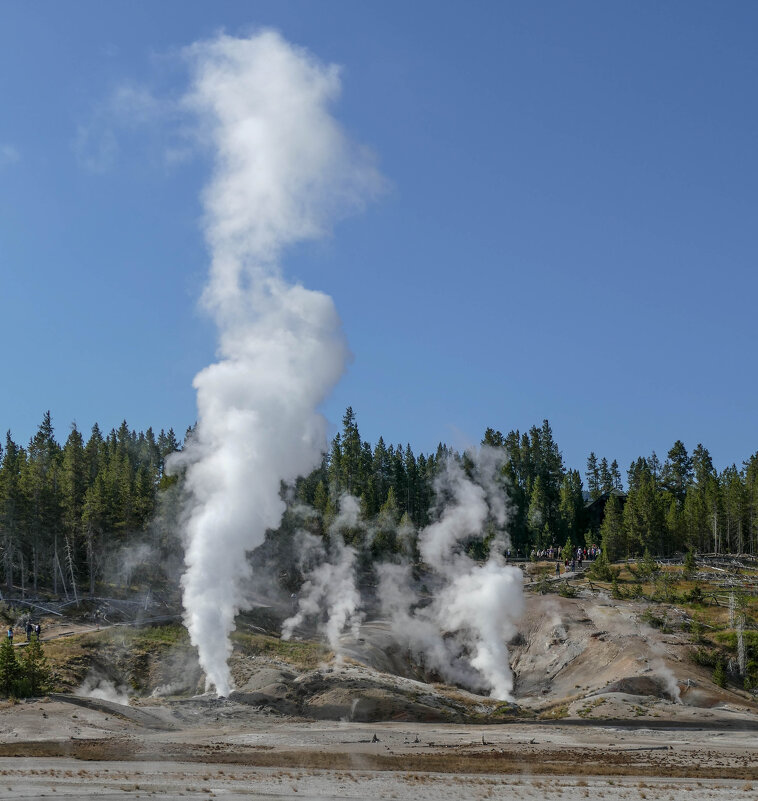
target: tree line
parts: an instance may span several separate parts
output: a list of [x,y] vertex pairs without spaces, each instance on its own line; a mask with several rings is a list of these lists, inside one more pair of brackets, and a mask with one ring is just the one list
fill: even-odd
[[0,446],[0,570],[6,591],[38,594],[41,588],[51,589],[55,595],[74,596],[84,587],[94,595],[96,583],[110,570],[109,558],[145,530],[155,513],[160,492],[177,480],[165,474],[165,458],[182,446],[172,429],[155,435],[152,429],[137,433],[124,423],[104,436],[96,422],[86,441],[74,424],[63,446],[56,440],[50,415],[48,411],[26,447],[19,446],[8,431],[4,447]]
[[[486,429],[481,443],[506,450],[509,458],[503,468],[510,515],[508,527],[514,555],[528,556],[533,549],[598,542],[611,559],[648,551],[663,555],[681,551],[758,553],[758,453],[718,473],[706,448],[699,444],[690,455],[681,441],[675,442],[662,463],[655,453],[635,460],[627,469],[625,487],[617,461],[589,454],[584,474],[566,466],[548,420],[523,432]],[[8,432],[0,454],[0,581],[8,592],[38,594],[42,588],[67,598],[83,591],[95,594],[97,583],[107,577],[121,548],[139,541],[150,530],[151,544],[165,554],[182,550],[176,528],[155,526],[156,513],[162,500],[180,490],[181,478],[166,475],[166,457],[183,446],[173,431],[131,431],[126,421],[105,435],[96,423],[86,440],[74,424],[64,444],[57,443],[49,411],[28,444],[21,447]],[[416,455],[409,444],[388,444],[381,436],[374,446],[362,439],[353,409],[349,408],[319,467],[282,493],[293,502],[308,504],[318,512],[311,524],[316,533],[325,534],[345,492],[358,497],[364,518],[381,520],[372,548],[376,556],[399,549],[397,529],[418,529],[432,522],[435,508],[435,477],[447,458],[459,459],[465,466],[467,457],[440,443],[434,453]]]

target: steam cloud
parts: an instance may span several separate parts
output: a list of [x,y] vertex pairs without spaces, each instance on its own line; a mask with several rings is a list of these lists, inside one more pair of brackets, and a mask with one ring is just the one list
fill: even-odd
[[326,234],[330,223],[379,189],[382,182],[366,154],[349,142],[328,110],[340,93],[339,71],[284,41],[276,32],[265,31],[249,38],[220,37],[193,45],[186,51],[195,77],[184,104],[199,119],[201,136],[213,149],[216,163],[212,180],[204,192],[205,232],[213,263],[202,300],[215,319],[219,332],[218,361],[195,376],[199,420],[193,437],[171,467],[186,470],[187,504],[185,572],[182,582],[186,625],[210,687],[224,697],[233,689],[227,662],[235,616],[243,604],[242,586],[251,573],[245,554],[263,541],[266,529],[278,526],[284,509],[279,486],[316,467],[326,446],[326,422],[316,410],[342,375],[348,352],[334,305],[330,297],[284,281],[278,266],[285,247]]
[[[378,564],[378,596],[381,611],[388,620],[395,641],[426,666],[449,681],[506,700],[512,700],[513,682],[506,643],[514,636],[523,605],[522,572],[504,562],[504,551],[507,546],[505,492],[500,481],[504,452],[486,447],[466,455],[473,466],[471,477],[457,460],[449,457],[436,479],[437,520],[418,533],[419,552],[429,574],[424,577],[432,592],[431,602],[425,603],[416,586],[409,562]],[[343,544],[338,533],[346,517],[349,529],[359,528],[357,500],[343,495],[339,515],[330,528],[330,554],[324,552],[303,586],[297,614],[284,623],[283,634],[286,639],[307,617],[324,617],[321,627],[334,651],[340,655],[340,634],[355,628],[361,620],[363,600],[355,585],[356,550]],[[481,565],[465,553],[465,545],[471,538],[489,535],[489,558]],[[371,528],[369,524],[364,543],[370,545]]]

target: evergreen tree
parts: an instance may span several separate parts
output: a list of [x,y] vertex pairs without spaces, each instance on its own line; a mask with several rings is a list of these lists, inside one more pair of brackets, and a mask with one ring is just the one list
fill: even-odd
[[747,507],[747,552],[752,555],[758,554],[758,452],[750,457],[744,464],[745,480],[745,491]]
[[334,499],[340,496],[346,489],[342,483],[343,474],[342,471],[342,447],[341,434],[338,432],[333,439],[327,465],[327,472],[330,496]]
[[676,500],[680,508],[683,505],[687,489],[692,481],[693,477],[693,464],[683,443],[678,439],[667,454],[667,459],[663,466],[661,478],[662,485]]
[[25,647],[19,666],[19,671],[26,686],[27,694],[33,697],[37,697],[46,693],[51,683],[52,675],[38,637],[33,636]]
[[600,527],[601,549],[610,562],[617,560],[626,554],[627,548],[622,513],[619,501],[615,495],[611,493],[604,509],[604,517]]
[[532,546],[546,547],[552,544],[552,537],[546,517],[547,498],[543,489],[542,478],[538,475],[535,480],[531,495],[527,517]]
[[374,449],[372,463],[372,473],[374,477],[376,498],[380,505],[382,501],[386,498],[388,490],[390,486],[392,477],[391,463],[389,453],[383,438],[380,436]]
[[639,489],[640,477],[645,474],[649,474],[649,468],[647,460],[643,457],[639,457],[636,461],[631,464],[627,473],[627,480],[629,492]]
[[372,541],[372,555],[376,558],[381,558],[398,552],[399,548],[397,537],[397,524],[400,516],[394,488],[390,487],[385,501],[380,510],[378,517],[378,525]]
[[666,518],[665,523],[667,534],[666,551],[682,551],[686,546],[687,538],[684,508],[680,508],[678,501],[668,491],[664,495],[664,504],[668,498],[668,507],[666,511]]
[[14,647],[11,640],[4,636],[0,645],[0,694],[6,697],[12,697],[16,695],[17,687],[19,676],[19,666],[16,660]]
[[613,488],[613,480],[607,459],[603,457],[600,462],[599,467],[600,491],[601,495],[610,492]]
[[60,485],[60,447],[55,439],[49,410],[44,414],[43,419],[27,450],[27,459],[20,479],[26,499],[27,514],[25,522],[26,536],[22,545],[19,564],[22,585],[26,584],[25,574],[31,569],[34,594],[38,589],[39,570],[45,555],[51,555],[55,548],[55,537],[62,529]]
[[8,594],[13,591],[13,571],[15,555],[20,548],[21,529],[25,514],[25,497],[22,489],[21,478],[25,462],[25,452],[15,444],[8,430],[6,437],[6,443],[0,468],[0,531],[2,535],[2,543],[4,574],[4,581]]
[[360,497],[363,487],[363,478],[361,468],[361,459],[362,445],[355,415],[351,407],[347,407],[346,411],[343,417],[343,426],[341,442],[340,477],[340,486],[350,494]]
[[590,500],[595,500],[602,495],[600,473],[597,458],[594,452],[591,452],[587,460],[585,477],[586,477]]
[[618,462],[614,459],[610,467],[611,478],[612,488],[618,491],[623,491],[623,484],[619,468]]
[[661,552],[664,544],[665,522],[664,514],[660,495],[657,490],[653,474],[648,470],[640,473],[636,480],[637,486],[629,492],[623,513],[624,529],[627,546],[631,552],[638,552],[648,548]]
[[724,470],[719,481],[723,506],[723,516],[722,521],[725,550],[731,553],[742,553],[744,549],[746,524],[747,499],[743,477],[734,464]]
[[580,532],[584,529],[583,511],[584,507],[583,500],[582,484],[579,472],[575,470],[570,470],[564,475],[561,485],[559,511],[563,535],[571,541],[577,544],[580,540]]

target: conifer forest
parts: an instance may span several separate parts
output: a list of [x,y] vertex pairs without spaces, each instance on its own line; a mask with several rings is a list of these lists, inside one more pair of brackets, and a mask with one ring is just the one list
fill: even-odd
[[[96,595],[99,583],[129,583],[131,569],[128,554],[144,546],[158,551],[161,561],[138,569],[165,570],[166,564],[181,561],[181,526],[177,524],[182,477],[166,470],[167,457],[184,446],[173,431],[133,431],[126,422],[105,434],[96,423],[86,438],[74,424],[64,442],[58,440],[48,411],[28,444],[16,443],[9,431],[0,452],[0,584],[9,595],[50,592],[58,596]],[[503,488],[507,494],[512,557],[529,557],[533,551],[552,546],[599,544],[610,560],[650,553],[660,556],[689,552],[758,554],[758,452],[718,472],[706,447],[699,443],[691,452],[677,440],[662,459],[654,453],[639,456],[623,473],[616,460],[590,453],[582,471],[566,466],[548,420],[523,432],[486,429],[481,444],[505,450],[508,458],[503,468]],[[313,533],[325,535],[343,493],[359,498],[363,517],[377,521],[371,553],[382,560],[400,548],[396,532],[402,527],[418,530],[435,520],[435,475],[445,459],[454,458],[466,465],[467,456],[440,444],[434,453],[414,453],[410,445],[390,444],[381,436],[375,444],[362,440],[354,411],[349,407],[318,469],[281,491],[285,501],[313,507]],[[469,545],[473,556],[486,556],[487,543],[485,536]],[[275,540],[279,532],[269,532],[269,540]]]

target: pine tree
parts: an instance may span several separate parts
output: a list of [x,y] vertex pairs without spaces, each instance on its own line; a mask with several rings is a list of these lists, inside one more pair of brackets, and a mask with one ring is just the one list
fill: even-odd
[[387,497],[380,510],[377,521],[377,528],[374,534],[372,545],[372,553],[375,559],[398,552],[397,523],[400,516],[394,488],[390,486]]
[[747,508],[747,552],[752,555],[758,554],[758,451],[744,463],[745,473],[745,485]]
[[18,447],[8,431],[6,437],[6,444],[0,469],[0,532],[2,532],[2,545],[4,569],[4,582],[8,593],[13,592],[13,572],[15,553],[19,549],[22,523],[25,517],[25,497],[22,490],[21,478],[26,456],[24,450]]
[[667,454],[667,459],[663,466],[661,477],[661,484],[676,500],[680,508],[683,505],[687,489],[693,478],[693,464],[683,443],[678,439]]
[[664,495],[664,502],[667,497],[669,500],[666,512],[666,527],[667,535],[665,552],[669,552],[680,551],[686,547],[686,542],[687,538],[686,534],[685,517],[684,509],[680,507],[678,501],[668,491]]
[[648,470],[642,470],[635,479],[636,488],[630,489],[624,509],[623,518],[627,546],[631,552],[637,552],[650,548],[658,552],[662,551],[665,528],[665,518],[663,510],[661,496],[657,491],[652,473]]
[[545,509],[547,501],[543,488],[541,476],[537,476],[535,480],[530,500],[527,516],[530,535],[532,544],[537,547],[548,546],[553,543],[547,541],[552,538],[546,518]]
[[614,459],[610,467],[611,479],[612,485],[612,489],[622,492],[623,490],[623,484],[618,464],[616,460]]
[[743,477],[734,464],[724,470],[720,477],[721,494],[723,503],[723,518],[725,549],[732,553],[742,553],[744,549],[746,525],[747,499]]
[[622,513],[619,501],[615,495],[611,493],[604,509],[604,517],[600,527],[601,549],[611,563],[625,555],[627,550]]
[[327,466],[327,472],[330,496],[335,499],[345,491],[342,481],[342,443],[339,431],[333,438]]
[[19,666],[16,660],[14,648],[11,639],[4,636],[0,649],[0,694],[6,697],[12,697],[16,695],[19,676]]
[[591,500],[596,500],[602,494],[601,489],[600,475],[597,458],[594,452],[591,452],[587,460],[586,471],[585,475],[587,482],[588,489]]
[[343,428],[341,440],[340,483],[344,490],[359,498],[363,488],[363,478],[361,468],[361,459],[362,445],[355,415],[351,407],[347,407],[346,411],[343,417]]
[[62,519],[64,536],[71,541],[74,549],[74,557],[78,567],[83,564],[84,554],[82,531],[82,518],[87,482],[87,472],[86,459],[83,438],[74,424],[63,449],[60,476]]
[[47,691],[51,683],[52,675],[38,637],[33,636],[24,649],[19,668],[29,695],[35,697],[42,695]]
[[44,414],[43,419],[27,450],[27,459],[21,478],[27,506],[26,527],[28,534],[20,555],[23,561],[20,565],[22,586],[25,582],[24,573],[31,567],[34,593],[38,590],[39,570],[44,554],[52,554],[56,535],[62,528],[60,485],[60,447],[55,439],[49,410]]
[[610,492],[613,488],[613,480],[609,466],[606,457],[603,457],[600,462],[599,469],[600,491],[601,495]]
[[559,512],[561,522],[562,536],[566,536],[573,542],[578,543],[580,539],[580,533],[583,529],[583,501],[582,484],[579,472],[575,470],[570,470],[564,475],[561,485]]
[[372,473],[374,477],[374,487],[377,501],[381,506],[381,501],[385,499],[391,482],[391,465],[389,453],[383,438],[380,436],[373,451],[372,466]]

